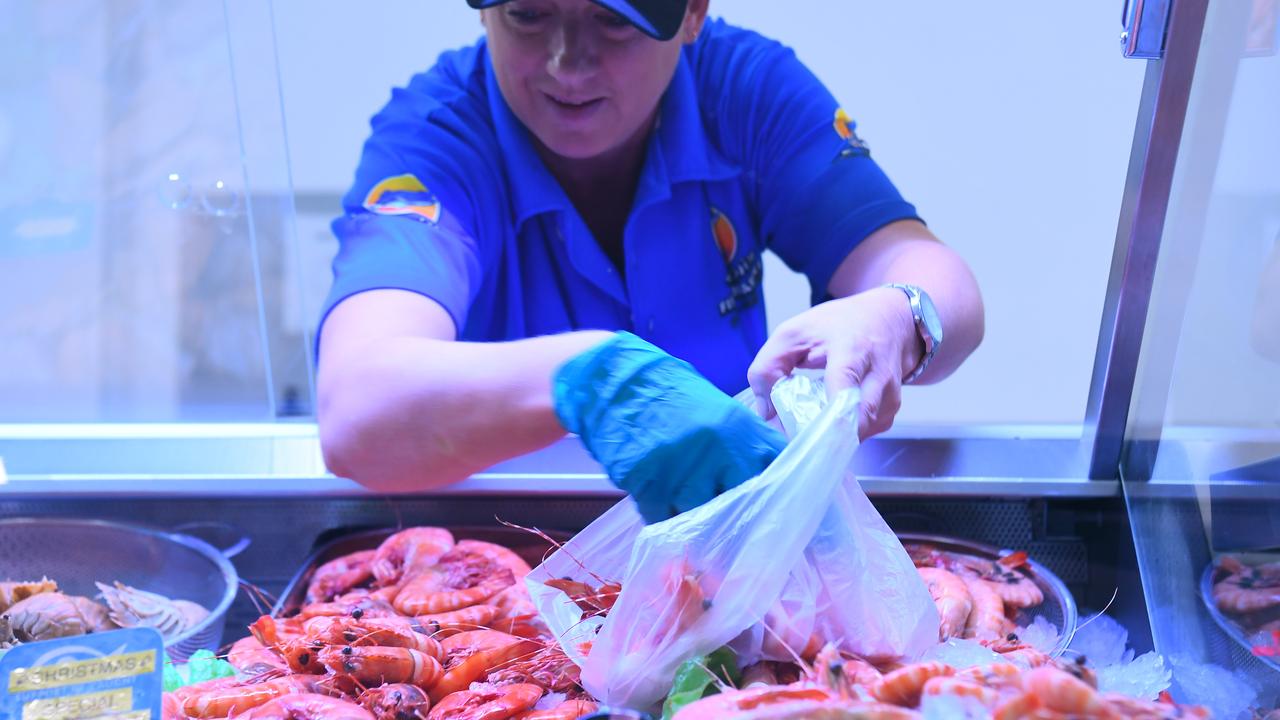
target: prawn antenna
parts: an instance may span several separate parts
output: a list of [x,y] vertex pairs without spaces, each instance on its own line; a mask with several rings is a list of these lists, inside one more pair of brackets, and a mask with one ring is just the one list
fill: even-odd
[[1075,634],[1081,629],[1098,619],[1102,615],[1110,608],[1117,598],[1118,594],[1118,588],[1116,586],[1111,597],[1101,610],[1090,617],[1080,624],[1072,631],[1071,636],[1067,640],[1068,644],[1073,639]]
[[558,551],[564,551],[567,556],[586,573],[603,585],[611,583],[590,570],[567,549],[567,544],[556,541],[539,528],[522,526],[505,520],[495,515],[495,520],[505,526],[530,533],[546,541]]
[[782,647],[790,654],[797,665],[802,668],[812,671],[812,667],[804,661],[802,657],[766,622],[761,624],[764,630],[772,636],[778,643]]
[[261,587],[247,580],[241,578],[239,581],[240,588],[244,589],[254,606],[256,611],[261,615],[269,615],[272,609],[277,602],[277,598]]

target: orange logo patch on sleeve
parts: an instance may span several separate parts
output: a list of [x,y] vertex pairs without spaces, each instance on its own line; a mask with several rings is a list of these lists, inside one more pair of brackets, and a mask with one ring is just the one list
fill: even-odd
[[834,129],[841,138],[847,140],[854,135],[851,126],[851,119],[843,109],[839,107],[836,111],[833,123]]
[[853,121],[843,109],[836,109],[833,125],[836,133],[849,146],[840,154],[869,154],[869,146],[855,133]]
[[368,192],[362,206],[372,212],[385,215],[414,215],[433,224],[439,221],[441,210],[441,204],[437,197],[419,180],[410,173],[383,179]]

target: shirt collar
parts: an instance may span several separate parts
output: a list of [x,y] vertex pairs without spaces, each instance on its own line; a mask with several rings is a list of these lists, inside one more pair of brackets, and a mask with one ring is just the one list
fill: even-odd
[[[682,52],[673,77],[661,103],[656,131],[650,141],[638,186],[635,208],[670,196],[670,186],[680,182],[725,180],[737,175],[742,170],[728,161],[711,142],[703,125],[697,87],[687,54]],[[572,205],[535,150],[529,131],[511,110],[501,92],[487,47],[484,53],[485,79],[491,114],[500,145],[503,149],[517,227],[533,216],[546,212],[569,209]]]
[[741,169],[724,158],[707,134],[703,121],[700,98],[692,67],[686,50],[681,55],[671,82],[665,94],[660,110],[656,147],[661,153],[665,162],[668,182],[672,184],[689,181],[716,181],[728,179],[740,173]]

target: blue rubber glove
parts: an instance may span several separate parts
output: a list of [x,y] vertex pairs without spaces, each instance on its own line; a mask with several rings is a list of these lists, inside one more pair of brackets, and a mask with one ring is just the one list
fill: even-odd
[[697,506],[763,472],[785,445],[784,437],[735,400],[721,392],[686,363],[631,334],[622,332],[562,365],[553,378],[554,409],[565,429],[577,434],[616,485],[633,497],[646,523],[657,522]]

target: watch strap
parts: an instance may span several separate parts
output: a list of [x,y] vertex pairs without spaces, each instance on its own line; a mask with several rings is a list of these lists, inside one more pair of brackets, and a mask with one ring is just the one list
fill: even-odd
[[912,382],[924,372],[936,353],[939,344],[930,331],[925,320],[922,302],[924,291],[917,286],[901,283],[893,283],[885,286],[901,290],[905,293],[909,300],[910,309],[917,334],[924,345],[924,352],[919,363],[902,381],[904,385]]

